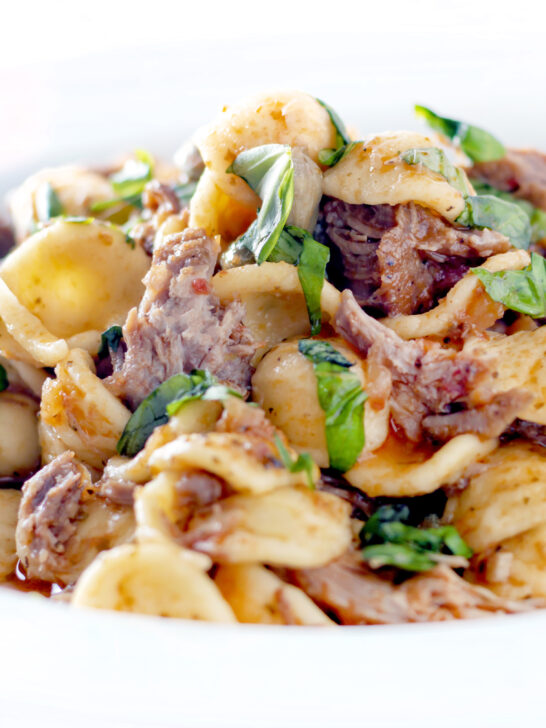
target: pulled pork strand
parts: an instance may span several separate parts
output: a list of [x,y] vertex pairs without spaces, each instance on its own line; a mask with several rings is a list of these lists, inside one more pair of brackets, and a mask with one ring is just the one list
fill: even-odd
[[470,584],[445,565],[439,565],[429,571],[416,575],[397,585],[371,571],[356,552],[350,552],[338,560],[320,568],[290,571],[288,576],[291,581],[301,588],[323,609],[330,614],[334,614],[343,625],[388,624],[412,622],[440,621],[488,616],[494,613],[513,613],[535,608],[537,603],[511,601],[498,597],[487,589]]
[[503,158],[493,161],[478,163],[468,170],[469,175],[473,178],[483,181],[501,190],[510,192],[517,197],[527,200],[540,209],[546,210],[546,154],[535,150],[521,150],[509,149]]
[[187,229],[168,237],[154,253],[151,267],[144,280],[146,289],[139,307],[130,311],[123,329],[123,335],[127,350],[122,361],[114,360],[114,374],[105,381],[110,389],[133,409],[154,389],[172,375],[198,368],[207,369],[220,380],[246,393],[252,371],[250,361],[256,347],[242,321],[244,310],[242,304],[235,302],[223,307],[210,288],[210,280],[215,268],[218,251],[216,243],[201,230]]
[[511,244],[503,234],[490,230],[469,230],[454,227],[433,211],[414,203],[393,206],[385,205],[353,205],[331,198],[324,205],[320,224],[323,241],[330,242],[337,254],[333,256],[333,277],[352,290],[359,304],[386,315],[409,314],[428,310],[473,266],[489,256],[507,251]]
[[[420,339],[405,341],[393,331],[368,315],[359,307],[352,293],[346,289],[342,294],[334,325],[337,332],[363,355],[367,355],[370,386],[368,391],[371,406],[381,407],[387,398],[391,397],[391,414],[394,422],[411,441],[418,442],[427,434],[442,440],[466,432],[476,432],[492,437],[498,435],[514,420],[518,413],[529,401],[528,395],[514,390],[489,398],[483,384],[488,370],[484,363],[461,352],[444,349],[438,344]],[[454,407],[462,412],[452,413]]]

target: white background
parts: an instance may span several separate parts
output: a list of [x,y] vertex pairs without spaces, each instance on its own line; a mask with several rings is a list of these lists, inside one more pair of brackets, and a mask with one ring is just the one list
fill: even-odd
[[2,147],[0,170],[13,179],[40,164],[79,158],[94,161],[141,144],[161,152],[170,152],[196,126],[208,120],[217,110],[251,91],[279,86],[300,88],[324,97],[363,132],[416,125],[410,109],[415,101],[438,107],[443,113],[482,123],[511,144],[542,144],[546,116],[546,72],[545,13],[542,3],[525,0],[463,0],[455,3],[436,0],[317,1],[267,0],[262,2],[135,0],[95,0],[83,3],[72,0],[28,2],[20,1],[3,4],[0,52],[0,135]]
[[[388,128],[418,127],[411,110],[414,102],[426,103],[441,112],[486,126],[509,144],[546,146],[546,35],[544,5],[527,0],[491,1],[396,0],[307,2],[272,0],[261,2],[134,0],[46,1],[0,0],[0,192],[40,165],[77,159],[98,163],[140,145],[167,154],[225,104],[262,88],[294,86],[324,98],[363,133]],[[0,594],[0,725],[5,726],[166,726],[251,728],[368,726],[532,728],[545,725],[544,691],[545,615],[476,623],[353,629],[327,633],[238,627],[235,631],[216,626],[148,620],[119,615],[64,612],[62,606]]]

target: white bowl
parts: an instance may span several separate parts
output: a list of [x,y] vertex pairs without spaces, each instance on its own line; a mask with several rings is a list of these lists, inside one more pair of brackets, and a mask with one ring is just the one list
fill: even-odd
[[[0,726],[154,727],[269,728],[308,726],[315,728],[376,727],[542,726],[546,724],[545,688],[546,612],[454,623],[329,629],[216,625],[74,609],[33,596],[0,589]],[[212,48],[200,38],[177,47],[117,51],[9,69],[11,113],[0,115],[0,135],[10,140],[0,175],[0,193],[43,165],[75,159],[99,163],[139,145],[158,153],[172,152],[185,137],[224,104],[259,88],[289,85],[318,94],[363,131],[414,126],[410,104],[423,102],[445,113],[483,124],[512,144],[544,144],[544,95],[538,90],[545,57],[529,57],[526,37],[510,35],[510,22],[496,33],[469,31],[462,21],[451,29],[420,26],[418,16],[411,27],[353,29],[353,35],[337,36],[326,27],[322,35],[264,37],[254,33],[244,44],[216,39]],[[463,51],[467,42],[473,43],[473,53]],[[334,9],[333,24],[343,22]]]

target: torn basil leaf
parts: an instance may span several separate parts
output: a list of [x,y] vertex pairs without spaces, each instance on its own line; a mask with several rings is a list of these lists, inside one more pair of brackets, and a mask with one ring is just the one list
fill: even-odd
[[336,133],[336,145],[337,147],[348,144],[351,140],[349,136],[344,123],[335,110],[322,100],[317,98],[317,102],[326,110],[335,129]]
[[317,98],[318,103],[326,110],[335,129],[336,135],[336,147],[333,149],[326,149],[320,150],[318,157],[319,163],[329,167],[333,166],[343,159],[354,147],[359,142],[352,142],[349,136],[344,123],[338,114],[327,104],[323,101]]
[[415,148],[402,153],[401,157],[406,164],[415,165],[420,164],[426,167],[432,171],[443,176],[452,186],[464,195],[468,195],[472,192],[465,174],[461,169],[451,163],[444,151],[438,148],[432,147],[430,148]]
[[364,424],[364,403],[367,397],[356,374],[350,371],[351,363],[328,342],[307,339],[298,341],[298,350],[312,362],[316,378],[319,403],[325,414],[325,428],[330,467],[345,472],[354,465],[365,443]]
[[192,181],[184,184],[180,183],[174,185],[173,190],[179,201],[181,205],[186,206],[188,205],[195,192],[198,183],[196,181]]
[[98,212],[108,209],[122,203],[133,207],[142,208],[142,193],[147,183],[152,180],[154,163],[152,156],[144,150],[136,150],[134,159],[127,160],[120,171],[111,175],[109,179],[116,197],[109,200],[96,202],[91,205],[91,211]]
[[0,392],[6,390],[9,385],[8,377],[7,372],[4,366],[0,364]]
[[123,338],[122,327],[117,325],[109,327],[105,332],[101,333],[101,343],[97,355],[99,359],[104,359],[109,355],[110,351],[117,352],[118,349]]
[[325,166],[331,167],[335,165],[348,155],[359,142],[358,141],[354,141],[341,146],[336,149],[323,149],[319,151],[318,157],[319,163]]
[[384,566],[396,567],[408,571],[425,571],[434,567],[437,563],[432,554],[451,554],[469,559],[473,552],[461,537],[456,528],[452,526],[424,529],[408,525],[409,509],[406,505],[385,505],[380,507],[368,520],[360,532],[360,538],[363,546],[362,555],[372,568],[380,568]]
[[275,434],[275,443],[284,466],[289,472],[294,473],[305,471],[310,489],[314,489],[313,472],[313,467],[314,463],[311,457],[308,453],[302,453],[297,456],[296,460],[292,460],[291,456],[283,444],[281,439]]
[[294,174],[291,149],[288,145],[270,144],[253,148],[240,153],[226,172],[235,174],[245,180],[261,199],[262,204],[257,217],[240,239],[240,243],[247,247],[253,254],[258,264],[266,261],[274,248],[291,211],[294,195]]
[[546,239],[546,212],[533,206],[529,201],[515,197],[511,192],[498,189],[486,183],[476,180],[471,180],[473,186],[476,192],[480,195],[492,195],[506,201],[516,205],[528,215],[531,228],[531,243],[537,243]]
[[470,269],[482,282],[488,294],[492,299],[501,303],[508,308],[535,318],[546,318],[546,259],[535,253],[531,253],[531,265],[521,270],[491,272],[481,268]]
[[462,225],[481,229],[488,228],[495,230],[508,237],[513,247],[528,249],[531,239],[531,227],[528,215],[516,204],[491,195],[466,196],[464,210],[455,221]]
[[294,226],[287,226],[282,232],[277,244],[269,257],[270,261],[275,262],[284,261],[298,266],[298,275],[306,303],[310,323],[312,336],[320,333],[322,323],[321,294],[325,277],[326,266],[330,257],[330,251],[328,247],[318,242],[304,229]]
[[46,181],[39,189],[36,195],[35,202],[37,218],[38,222],[46,222],[54,218],[64,214],[64,208],[56,192],[50,183]]
[[505,156],[506,150],[502,143],[487,131],[464,122],[440,116],[424,106],[416,105],[414,109],[416,114],[424,119],[429,126],[450,139],[457,141],[462,151],[474,162],[484,162],[497,160]]
[[218,383],[217,379],[206,370],[194,370],[189,374],[180,373],[169,378],[144,399],[129,419],[117,445],[117,450],[120,455],[132,456],[140,451],[155,428],[167,422],[170,416],[174,415],[188,402],[199,399],[220,400],[230,395],[242,396],[237,392]]

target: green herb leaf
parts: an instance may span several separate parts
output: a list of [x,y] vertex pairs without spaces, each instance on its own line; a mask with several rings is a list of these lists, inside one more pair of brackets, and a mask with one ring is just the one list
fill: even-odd
[[354,141],[341,146],[336,149],[323,149],[319,151],[318,158],[319,162],[324,166],[332,167],[346,157],[359,142],[358,141]]
[[329,455],[330,467],[346,472],[354,465],[365,443],[364,426],[364,403],[367,398],[356,375],[348,369],[352,364],[330,344],[324,341],[299,340],[298,350],[312,362],[316,378],[319,403],[325,414],[325,425],[327,446]]
[[282,461],[284,466],[289,472],[294,473],[305,471],[307,476],[309,488],[314,490],[313,471],[314,462],[308,453],[300,453],[295,461],[293,461],[289,453],[278,436],[276,434],[274,439]]
[[451,185],[465,196],[471,194],[471,189],[464,173],[461,169],[452,164],[443,150],[434,148],[417,148],[411,149],[403,153],[401,157],[406,164],[415,165],[420,164],[426,167],[432,171],[443,176]]
[[174,185],[173,190],[177,197],[179,201],[182,205],[188,205],[190,201],[194,194],[197,187],[197,181],[195,181],[182,184],[182,183]]
[[433,554],[446,553],[470,559],[472,551],[453,526],[442,526],[438,528],[422,529],[408,525],[409,511],[408,506],[398,505],[386,505],[380,507],[368,520],[360,532],[360,536],[363,546],[362,554],[364,559],[369,562],[372,568],[379,568],[383,566],[392,566],[409,571],[425,571],[435,566],[437,562],[431,555]]
[[53,218],[60,216],[64,213],[64,208],[56,192],[50,183],[46,181],[39,189],[36,195],[35,203],[36,207],[37,218],[39,222],[46,222]]
[[326,149],[320,150],[318,157],[319,163],[329,167],[333,166],[343,159],[354,147],[358,142],[350,139],[344,123],[336,112],[328,105],[323,101],[317,98],[318,103],[325,108],[336,131],[336,147],[333,149]]
[[299,341],[298,350],[315,364],[321,364],[323,363],[335,365],[345,368],[350,368],[355,363],[349,361],[345,356],[338,351],[327,341],[314,339],[303,339]]
[[503,304],[508,308],[536,318],[546,318],[546,259],[535,253],[531,253],[531,265],[521,270],[492,272],[479,268],[470,269],[482,282],[489,296],[494,300]]
[[423,118],[431,128],[439,132],[445,136],[458,142],[463,152],[474,162],[483,162],[496,160],[505,156],[506,151],[502,143],[488,132],[478,127],[463,122],[440,116],[424,106],[416,105],[414,110],[418,116]]
[[114,325],[110,327],[104,332],[101,335],[101,344],[97,355],[99,359],[104,359],[109,355],[110,351],[117,352],[123,337],[122,329],[121,326]]
[[207,371],[201,370],[194,370],[189,374],[182,373],[170,377],[145,398],[129,419],[120,439],[117,445],[118,454],[133,456],[143,448],[148,438],[155,428],[167,422],[169,417],[177,413],[185,403],[199,399],[224,399],[227,395],[242,396],[237,392],[219,384],[216,378]]
[[546,240],[546,212],[533,206],[529,201],[522,199],[516,197],[508,191],[500,190],[486,183],[476,180],[471,180],[474,188],[478,195],[492,195],[506,201],[516,205],[524,212],[528,215],[531,228],[531,243],[537,243]]
[[306,230],[293,226],[287,226],[282,232],[276,245],[269,258],[272,262],[284,261],[298,265],[298,275],[305,299],[311,326],[312,336],[320,333],[322,321],[321,300],[321,294],[325,278],[326,266],[330,257],[330,251],[328,247],[316,241]]
[[531,234],[531,227],[528,215],[518,205],[492,195],[468,196],[465,201],[465,208],[456,220],[459,224],[480,229],[489,228],[497,231],[507,236],[514,247],[526,249],[530,246]]
[[256,219],[240,239],[243,244],[252,251],[258,264],[267,260],[278,240],[292,207],[294,194],[294,175],[291,150],[289,145],[271,144],[250,149],[239,154],[227,171],[242,177],[263,201]]
[[339,147],[343,145],[349,144],[351,140],[349,136],[344,123],[341,118],[333,108],[320,99],[317,98],[318,103],[326,110],[335,129],[336,133],[336,147]]
[[146,185],[153,177],[154,160],[150,154],[143,150],[135,150],[135,159],[127,160],[120,171],[109,177],[112,187],[117,196],[110,200],[96,202],[91,205],[91,211],[98,212],[108,209],[121,203],[142,209],[141,195]]
[[4,391],[9,385],[8,377],[7,372],[4,366],[0,365],[0,391]]

